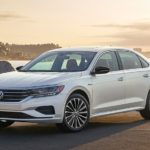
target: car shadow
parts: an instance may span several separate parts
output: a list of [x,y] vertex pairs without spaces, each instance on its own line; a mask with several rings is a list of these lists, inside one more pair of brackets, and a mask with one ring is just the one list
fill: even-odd
[[126,123],[108,122],[100,122],[102,121],[91,122],[87,128],[81,132],[75,133],[64,133],[59,130],[53,125],[45,125],[47,126],[32,124],[27,124],[21,123],[23,124],[18,123],[8,128],[2,129],[0,131],[0,150],[3,149],[11,150],[16,149],[22,150],[31,149],[41,150],[42,149],[46,150],[49,149],[56,150],[54,149],[59,149],[63,150],[64,149],[68,149],[79,146],[79,145],[84,144],[107,137],[114,134],[123,132],[123,131],[136,127],[145,123],[147,122],[141,119],[140,119],[135,121]]

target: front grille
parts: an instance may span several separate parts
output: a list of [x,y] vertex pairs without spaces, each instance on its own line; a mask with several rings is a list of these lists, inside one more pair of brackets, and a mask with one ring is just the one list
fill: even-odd
[[19,102],[28,97],[29,95],[29,90],[2,90],[0,89],[1,92],[3,92],[3,97],[0,96],[0,101],[3,102]]

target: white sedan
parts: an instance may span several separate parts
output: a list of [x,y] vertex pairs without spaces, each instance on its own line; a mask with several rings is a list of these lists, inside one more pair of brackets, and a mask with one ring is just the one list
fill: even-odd
[[19,122],[24,121],[29,122],[56,123],[58,127],[64,130],[76,132],[81,130],[87,126],[89,119],[93,117],[131,111],[138,110],[145,119],[150,119],[150,64],[147,58],[136,52],[130,49],[113,47],[82,47],[78,48],[65,48],[53,50],[44,53],[24,66],[17,68],[17,71],[6,73],[0,75],[0,127],[6,127],[17,121]]

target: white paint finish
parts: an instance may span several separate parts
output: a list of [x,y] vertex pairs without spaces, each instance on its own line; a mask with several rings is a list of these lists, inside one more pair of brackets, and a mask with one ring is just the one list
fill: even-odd
[[[78,90],[82,90],[88,95],[90,104],[90,110],[91,112],[90,117],[105,115],[122,112],[134,110],[139,110],[144,108],[146,102],[146,98],[150,87],[150,77],[146,78],[142,76],[145,74],[150,74],[150,67],[141,69],[126,70],[110,72],[106,74],[102,74],[93,76],[90,73],[98,57],[105,51],[111,50],[115,51],[116,48],[108,47],[96,47],[92,48],[77,48],[67,49],[68,51],[77,50],[94,51],[98,52],[91,64],[87,70],[82,72],[64,73],[36,72],[17,72],[5,73],[0,75],[0,89],[20,89],[37,87],[44,86],[49,86],[59,84],[65,85],[64,89],[59,95],[55,96],[44,97],[38,98],[30,98],[26,100],[19,102],[0,102],[0,111],[15,112],[22,112],[30,115],[36,117],[41,117],[41,119],[20,119],[25,121],[34,122],[43,122],[47,121],[52,122],[61,122],[63,118],[64,109],[66,101],[69,96],[73,91]],[[35,108],[39,106],[47,106],[50,105],[54,106],[56,114],[52,116],[49,116],[50,118],[45,119],[47,116],[40,113],[35,112]],[[135,52],[137,54],[147,61],[149,61],[145,57]],[[124,81],[119,81],[120,77],[122,77]],[[16,120],[13,118],[9,118],[10,120]],[[122,49],[126,50],[135,51],[129,49]],[[2,119],[9,119],[8,118],[0,118]],[[66,50],[65,48],[60,51]],[[19,119],[16,119],[17,122]]]

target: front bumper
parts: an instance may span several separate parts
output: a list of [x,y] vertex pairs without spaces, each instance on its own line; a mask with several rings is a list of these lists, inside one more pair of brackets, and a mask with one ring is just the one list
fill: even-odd
[[[62,94],[58,94],[60,95],[45,97],[33,98],[29,97],[25,99],[20,102],[0,102],[0,120],[10,120],[17,121],[34,122],[42,122],[57,123],[61,123],[63,119],[64,110],[65,102],[65,96]],[[54,113],[52,114],[47,114],[37,111],[37,108],[41,107],[45,107],[43,106],[52,106],[54,109]]]

